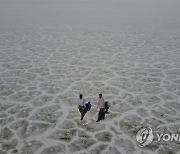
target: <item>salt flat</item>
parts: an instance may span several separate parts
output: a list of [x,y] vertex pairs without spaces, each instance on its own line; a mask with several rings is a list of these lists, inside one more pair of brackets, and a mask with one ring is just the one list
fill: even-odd
[[[179,10],[180,2],[175,0],[161,0],[157,1],[137,0],[121,0],[117,1],[93,0],[42,1],[28,0],[24,1],[20,0],[0,0],[0,131],[0,154],[12,153],[27,154],[98,154],[169,154],[180,154],[180,142],[153,142],[148,146],[141,148],[136,143],[136,133],[142,127],[151,127],[154,131],[164,133],[175,133],[180,134],[180,25]],[[111,105],[110,112],[104,121],[96,123],[98,111],[95,106],[100,92]],[[92,109],[86,115],[83,121],[79,120],[80,116],[76,104],[79,93],[83,93],[85,99],[92,102]]]

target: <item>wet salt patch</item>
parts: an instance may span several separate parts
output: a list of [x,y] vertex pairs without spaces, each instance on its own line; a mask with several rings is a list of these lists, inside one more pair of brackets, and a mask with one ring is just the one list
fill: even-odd
[[75,128],[75,123],[74,122],[69,120],[65,120],[62,124],[59,125],[59,128],[62,129],[68,129]]
[[[104,153],[107,154],[111,153],[111,154],[122,154],[120,151],[122,151],[122,150],[120,150],[120,148],[115,146],[111,147],[111,146],[108,148],[107,152]],[[120,151],[117,150],[120,150]]]
[[147,119],[143,122],[147,124],[146,125],[150,126],[152,129],[155,129],[165,123],[164,122],[164,121],[156,119],[157,118],[152,117],[152,118]]
[[143,89],[143,90],[145,93],[154,94],[163,93],[164,91],[161,87],[157,86],[152,86],[146,85],[148,86],[145,85]]
[[30,115],[29,114],[32,110],[32,108],[27,108],[26,110],[22,110],[17,113],[16,116],[18,118],[26,118]]
[[7,113],[3,112],[0,113],[0,118],[4,118],[9,116]]
[[166,78],[168,80],[175,79],[179,76],[173,75],[167,75]]
[[6,96],[6,97],[14,93],[15,92],[10,89],[8,89],[2,88],[4,89],[0,91],[0,96]]
[[142,117],[146,117],[149,116],[148,111],[147,110],[143,108],[139,108],[139,110],[138,108],[136,112]]
[[177,98],[177,96],[171,93],[164,93],[159,96],[161,97],[165,100],[173,100]]
[[4,84],[5,83],[1,77],[0,80],[0,84]]
[[15,120],[13,116],[9,116],[11,117],[7,117],[0,119],[0,126],[4,126],[9,125],[7,124]]
[[127,98],[126,102],[129,102],[127,103],[132,104],[130,105],[134,107],[135,106],[139,106],[143,104],[143,100],[142,99],[138,97],[132,97],[134,98],[129,97],[131,98]]
[[0,100],[5,101],[7,100],[7,97],[0,97]]
[[150,82],[161,82],[161,78],[157,78],[147,77],[140,80],[140,81],[149,83]]
[[69,149],[71,152],[75,152],[90,148],[92,145],[96,143],[93,139],[91,139],[85,138],[84,140],[84,138],[82,139],[77,140],[73,141],[69,146],[68,144]]
[[113,136],[110,132],[100,132],[102,133],[98,133],[95,135],[95,139],[96,137],[98,141],[104,142],[108,142],[108,144],[111,140]]
[[28,96],[32,97],[41,95],[43,93],[41,91],[37,90],[33,90],[28,92]]
[[121,147],[128,153],[133,153],[134,150],[135,152],[135,147],[134,149],[135,146],[134,145],[130,140],[121,138],[122,139],[116,139],[116,140],[115,144]]
[[134,72],[128,72],[128,76],[147,76],[148,73],[144,72],[140,72],[136,71]]
[[33,90],[37,89],[37,87],[28,87],[27,90]]
[[18,141],[17,139],[12,139],[14,140],[8,141],[3,142],[1,146],[2,150],[8,151],[17,147]]
[[22,149],[22,153],[21,151],[22,154],[25,153],[35,153],[35,151],[36,151],[44,144],[39,141],[33,140],[29,142],[24,141],[26,142],[24,142],[24,147]]
[[179,76],[180,74],[180,69],[169,69],[171,70],[167,70],[165,73],[169,75],[175,75]]
[[6,102],[0,103],[0,111],[5,111],[16,104],[12,103],[11,103],[4,101]]
[[125,117],[119,122],[119,126],[121,127],[119,127],[122,132],[130,136],[134,135],[136,134],[138,129],[140,129],[137,127],[140,127],[140,124],[142,120],[143,119],[138,116],[134,115],[129,115]]
[[100,89],[98,90],[103,92],[103,94],[108,95],[109,94],[118,95],[120,91],[119,89],[111,86],[105,86],[107,87],[98,88]]
[[89,75],[86,79],[86,81],[102,81],[108,79],[106,77],[98,75]]
[[148,76],[153,77],[157,77],[164,78],[166,76],[162,73],[157,73],[159,72],[155,73],[148,74]]
[[47,128],[48,130],[51,126],[50,124],[38,123],[31,123],[31,124],[27,126],[26,124],[23,128],[23,130],[22,128],[19,132],[19,135],[26,138],[27,137],[36,135],[44,133],[46,130],[47,132]]
[[8,113],[12,114],[16,114],[17,112],[24,111],[22,109],[29,107],[26,105],[17,105],[15,106],[11,107],[13,108],[8,109]]
[[172,153],[174,153],[174,150],[172,149],[164,148],[160,148],[158,151],[159,154]]
[[40,97],[36,98],[29,103],[33,104],[35,106],[41,106],[47,103],[48,102],[52,101],[53,97],[54,96],[45,95],[41,95],[43,96],[38,96]]
[[117,104],[112,106],[111,109],[113,112],[117,112],[121,113],[126,112],[133,109],[131,106],[125,103],[121,104]]
[[[116,136],[116,138],[119,138],[120,135],[122,135],[122,133],[118,127],[114,128],[116,127],[111,126],[110,129],[111,133],[114,133]],[[118,126],[117,124],[116,126]],[[113,139],[114,139],[114,138],[113,137]]]
[[169,110],[161,107],[156,107],[155,109],[150,112],[156,117],[161,119],[162,118],[168,118],[170,116],[176,116],[177,114],[174,110],[170,110],[169,108]]
[[90,154],[97,153],[101,153],[106,149],[107,145],[103,144],[99,144],[101,145],[94,146],[96,147],[92,149],[90,153]]
[[19,91],[25,89],[25,87],[21,85],[19,85],[15,83],[12,83],[9,85],[6,86],[10,89],[8,90]]
[[132,88],[132,82],[125,82],[115,81],[117,82],[114,81],[109,83],[113,84],[112,85],[125,90],[128,90]]
[[[25,127],[29,125],[29,121],[25,120],[17,120],[11,124],[10,127],[12,129],[17,130],[21,128]],[[28,126],[31,127],[31,126],[32,125]]]
[[158,64],[154,64],[153,66],[157,68],[165,69],[169,69],[173,67],[169,64],[165,63],[160,63]]
[[176,68],[180,68],[180,63],[174,63],[174,67]]
[[63,115],[63,113],[61,112],[56,112],[56,115],[55,115],[51,112],[44,112],[38,111],[36,114],[31,117],[30,116],[30,120],[34,120],[45,121],[51,123],[55,123],[59,120],[57,119]]
[[165,85],[164,87],[167,91],[174,92],[178,89],[178,86],[174,84],[170,84],[172,85]]
[[33,81],[37,78],[37,74],[31,73],[23,73],[19,76],[21,76],[21,78],[23,78],[27,80]]
[[9,76],[13,77],[20,76],[15,74],[15,73],[12,72],[14,71],[5,71],[7,72],[2,72],[0,75],[0,77],[11,77]]
[[6,84],[13,83],[25,84],[29,83],[29,81],[25,79],[21,78],[13,77],[9,77],[7,78],[3,78],[3,79]]
[[172,80],[170,81],[176,84],[180,85],[180,80]]
[[141,97],[143,98],[141,99],[145,100],[143,101],[146,106],[153,105],[159,103],[161,100],[161,98],[160,98],[155,95],[145,95]]
[[18,153],[18,151],[19,150],[15,149],[10,152],[12,153]]
[[0,139],[3,140],[10,140],[13,136],[14,135],[12,131],[7,127],[6,127],[2,129],[0,133]]
[[58,145],[53,145],[46,148],[42,150],[41,154],[52,154],[65,153],[66,149],[65,145],[59,143]]
[[76,135],[77,130],[75,129],[70,129],[72,130],[68,129],[66,130],[57,130],[52,133],[48,138],[49,138],[60,141],[66,142],[70,142]]
[[162,71],[161,69],[151,68],[146,68],[142,70],[148,73],[156,73],[157,72],[158,73]]
[[180,119],[179,117],[175,117],[173,116],[171,117],[167,116],[165,120],[167,123],[178,123]]
[[91,134],[90,136],[87,132],[80,130],[79,129],[77,133],[78,135],[81,139],[86,138],[91,138]]
[[173,102],[168,102],[164,103],[164,106],[171,109],[176,109],[174,110],[180,111],[180,104],[176,102],[171,101]]
[[161,82],[164,84],[168,84],[167,85],[171,83],[172,82],[166,81]]
[[174,93],[177,95],[180,96],[180,90]]
[[87,125],[83,125],[87,123],[84,121],[84,123],[80,123],[82,122],[78,120],[76,120],[76,122],[78,126],[79,127],[84,129],[89,132],[93,132],[103,130],[105,129],[105,125],[103,124],[97,123],[91,122],[93,123],[88,123]]
[[33,97],[29,97],[26,91],[20,91],[18,92],[17,92],[9,97],[12,101],[21,102],[27,102],[31,100],[32,98]]

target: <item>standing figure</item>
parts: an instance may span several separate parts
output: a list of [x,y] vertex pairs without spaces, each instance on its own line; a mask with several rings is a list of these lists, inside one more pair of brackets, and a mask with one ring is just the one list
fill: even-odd
[[85,102],[83,98],[83,95],[81,94],[80,93],[79,98],[77,103],[79,110],[79,111],[81,114],[81,121],[83,118],[83,114],[84,110]]
[[99,106],[99,110],[98,119],[96,122],[100,122],[98,121],[103,120],[105,119],[105,102],[103,96],[102,98],[102,94],[99,94],[99,100],[97,104],[97,109]]

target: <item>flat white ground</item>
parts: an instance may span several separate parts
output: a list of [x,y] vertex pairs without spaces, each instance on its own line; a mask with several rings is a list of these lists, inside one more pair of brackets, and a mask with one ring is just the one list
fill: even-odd
[[[1,0],[0,5],[0,131],[0,154],[18,153],[23,154],[68,154],[72,153],[79,154],[152,154],[156,153],[163,154],[179,154],[180,142],[152,142],[149,146],[142,148],[138,147],[135,137],[138,130],[142,127],[150,126],[155,132],[164,133],[180,133],[180,25],[179,10],[180,2],[175,0],[152,1],[142,0],[114,0],[110,1],[94,0],[41,1]],[[99,93],[103,93],[104,99],[111,103],[110,112],[104,121],[96,123],[98,110],[95,108]],[[79,93],[83,93],[85,99],[92,102],[92,109],[86,115],[83,121],[79,120],[80,116],[76,104]]]

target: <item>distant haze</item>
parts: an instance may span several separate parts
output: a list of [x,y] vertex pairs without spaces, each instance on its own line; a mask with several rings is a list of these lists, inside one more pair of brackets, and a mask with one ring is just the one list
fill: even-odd
[[146,26],[153,27],[154,29],[163,27],[168,28],[180,27],[180,0],[107,0],[55,0],[0,0],[0,22],[1,26],[9,24],[7,25],[27,26],[25,25],[35,24],[51,28],[55,30],[64,25],[64,27],[70,26],[78,28],[83,27],[95,27],[99,29],[103,29],[108,30],[115,28],[116,29],[130,27],[130,29],[137,27]]

